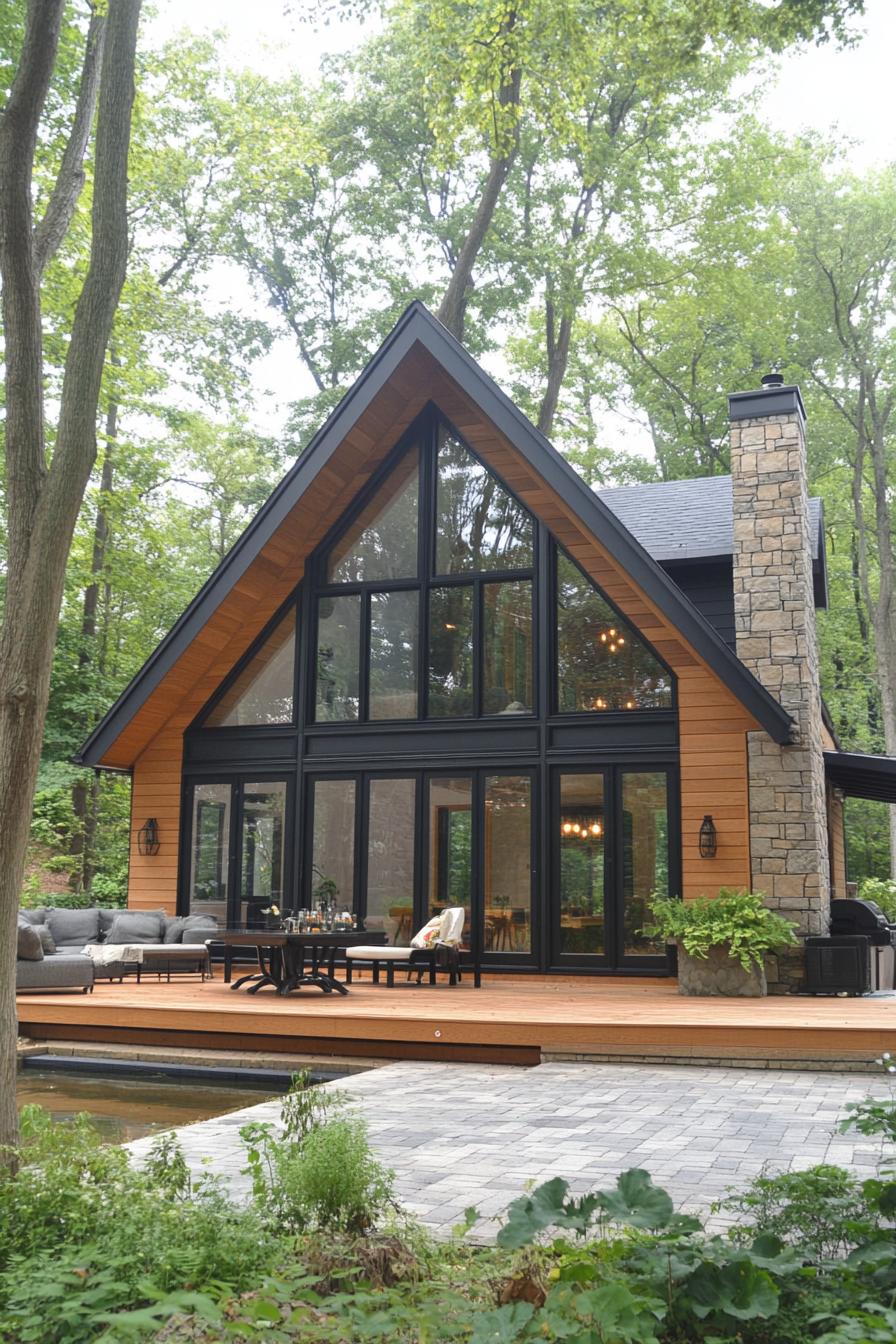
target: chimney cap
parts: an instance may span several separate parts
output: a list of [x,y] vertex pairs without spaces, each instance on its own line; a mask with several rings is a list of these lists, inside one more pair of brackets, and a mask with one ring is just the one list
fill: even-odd
[[[747,419],[763,418],[771,416],[795,416],[805,425],[806,415],[799,389],[797,385],[787,385],[777,381],[769,383],[763,377],[763,386],[747,391],[728,394],[729,421],[734,422]],[[782,376],[774,374],[765,376],[777,379]]]
[[781,387],[784,383],[784,377],[780,372],[772,371],[762,376],[760,382],[762,387],[768,389]]

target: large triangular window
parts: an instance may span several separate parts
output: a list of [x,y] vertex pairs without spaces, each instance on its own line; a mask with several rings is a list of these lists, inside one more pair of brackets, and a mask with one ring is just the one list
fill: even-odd
[[296,623],[296,610],[290,609],[218,701],[205,720],[205,727],[232,727],[289,724],[293,718]]
[[558,547],[557,553],[556,620],[557,661],[557,708],[561,713],[623,711],[664,708],[672,706],[673,676],[602,593]]
[[438,437],[435,560],[435,574],[442,575],[472,572],[484,573],[531,569],[533,564],[534,530],[531,516],[447,428],[441,425]]
[[326,574],[326,583],[336,584],[416,578],[418,570],[419,450],[415,447],[405,454],[330,551]]

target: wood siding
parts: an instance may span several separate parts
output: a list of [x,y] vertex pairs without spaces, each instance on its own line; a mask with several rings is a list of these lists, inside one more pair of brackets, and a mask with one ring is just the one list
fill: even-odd
[[845,811],[843,797],[828,783],[827,790],[827,812],[831,877],[831,898],[841,899],[847,897],[847,872],[845,834]]
[[[434,401],[486,463],[548,528],[574,559],[596,581],[677,675],[680,727],[683,895],[716,894],[721,886],[750,886],[749,809],[746,733],[759,726],[662,613],[632,581],[600,539],[585,529],[570,507],[543,480],[465,394],[420,347],[415,347],[391,382],[372,403],[325,468],[103,759],[108,765],[133,766],[132,849],[129,901],[132,906],[174,908],[177,885],[177,841],[180,823],[182,733],[301,578],[307,556],[344,511],[428,400]],[[163,841],[158,855],[145,858],[136,853],[136,831],[149,815],[157,817]],[[705,814],[712,814],[718,831],[718,853],[714,860],[700,860],[696,838]]]

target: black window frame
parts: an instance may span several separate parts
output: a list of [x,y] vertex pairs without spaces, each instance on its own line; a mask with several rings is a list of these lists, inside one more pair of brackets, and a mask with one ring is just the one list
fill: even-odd
[[[331,528],[316,549],[308,564],[309,628],[305,710],[307,725],[339,732],[370,725],[380,726],[451,722],[460,724],[501,719],[501,712],[483,712],[484,660],[484,585],[529,581],[532,595],[532,707],[512,717],[526,722],[537,718],[539,699],[539,663],[537,652],[539,635],[538,592],[543,535],[537,519],[500,477],[468,444],[463,436],[443,413],[429,402],[368,481],[352,508]],[[532,567],[439,574],[435,570],[437,509],[436,505],[438,437],[442,426],[526,513],[532,524],[533,563]],[[417,443],[419,447],[418,575],[412,579],[376,579],[335,584],[326,582],[330,553],[401,459]],[[415,717],[370,719],[370,606],[372,593],[415,591],[419,592],[417,644],[417,713]],[[429,673],[431,590],[456,586],[472,588],[473,670],[472,713],[431,717],[429,713]],[[318,605],[321,598],[356,594],[361,596],[359,655],[359,716],[353,720],[317,720],[317,675]]]

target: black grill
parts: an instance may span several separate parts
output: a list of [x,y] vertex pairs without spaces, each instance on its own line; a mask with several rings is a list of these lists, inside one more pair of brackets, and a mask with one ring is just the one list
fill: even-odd
[[836,935],[863,935],[868,937],[872,945],[881,946],[896,945],[896,925],[890,923],[884,913],[874,901],[859,899],[839,899],[831,902],[831,934]]
[[825,938],[819,937],[806,939],[806,968],[808,992],[825,994],[840,993],[857,995],[867,993],[871,986],[871,974],[870,939],[863,935],[841,935]]

